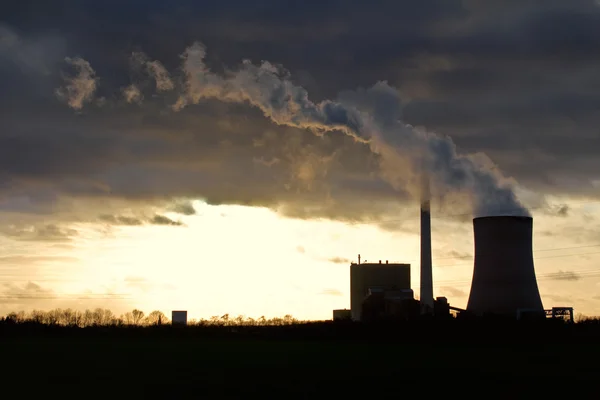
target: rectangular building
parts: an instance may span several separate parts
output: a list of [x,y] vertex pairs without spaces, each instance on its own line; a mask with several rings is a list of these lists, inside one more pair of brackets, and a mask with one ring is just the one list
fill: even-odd
[[351,310],[347,309],[336,309],[338,310],[333,310],[333,320],[335,321],[339,321],[350,320],[351,318]]
[[358,321],[361,319],[361,307],[364,300],[369,294],[369,289],[378,289],[388,291],[400,291],[410,289],[411,287],[410,264],[388,263],[389,262],[380,263],[366,263],[360,264],[352,263],[350,267],[351,305],[351,309],[352,319]]
[[187,311],[172,311],[172,324],[175,325],[187,325]]

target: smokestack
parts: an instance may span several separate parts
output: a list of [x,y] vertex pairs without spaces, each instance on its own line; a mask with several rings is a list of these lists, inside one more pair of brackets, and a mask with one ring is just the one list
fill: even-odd
[[543,314],[544,310],[537,284],[533,261],[532,238],[533,221],[531,217],[507,216],[497,216],[493,217],[482,217],[473,219],[475,246],[474,270],[470,294],[466,310],[478,315],[489,314],[516,316],[519,310],[531,311]]
[[421,237],[421,251],[420,255],[421,259],[420,276],[420,300],[423,313],[428,313],[433,310],[433,291],[432,268],[431,241],[430,201],[430,187],[429,176],[424,173],[422,180],[421,203],[420,217]]

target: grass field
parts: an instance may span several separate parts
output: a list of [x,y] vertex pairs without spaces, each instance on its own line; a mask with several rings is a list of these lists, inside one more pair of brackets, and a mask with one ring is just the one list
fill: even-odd
[[551,382],[562,382],[570,388],[582,389],[596,383],[599,375],[600,341],[589,337],[584,341],[570,340],[560,344],[550,340],[503,341],[498,338],[474,337],[472,341],[447,341],[441,334],[432,340],[385,340],[348,338],[272,339],[230,336],[225,338],[198,335],[148,335],[141,332],[124,335],[69,335],[49,334],[5,335],[0,343],[2,362],[9,367],[3,373],[4,380],[31,393],[81,394],[85,397],[111,395],[143,398],[159,396],[164,397],[244,398],[250,396],[293,398],[336,397],[363,394],[406,394],[419,388],[431,393],[453,389],[462,391],[474,385],[494,388],[494,392],[547,386]]

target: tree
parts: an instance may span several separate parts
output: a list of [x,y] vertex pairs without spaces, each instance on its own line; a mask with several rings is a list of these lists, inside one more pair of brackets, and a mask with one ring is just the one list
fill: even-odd
[[221,318],[222,324],[226,326],[229,325],[230,325],[230,321],[229,314],[224,314]]
[[[116,323],[116,319],[112,311],[108,309],[97,308],[92,312],[90,314],[91,324],[95,326],[104,326],[111,325]],[[86,309],[86,313],[88,312]]]
[[45,317],[45,313],[43,311],[39,310],[33,310],[30,315],[30,320],[33,322],[41,324],[46,323]]
[[69,308],[64,310],[59,310],[59,324],[67,326],[82,326],[83,316],[80,311],[74,310]]
[[[33,310],[29,313],[21,312],[8,314],[4,317],[0,316],[0,321],[11,323],[33,322],[38,324],[83,327],[119,325],[149,325],[168,324],[169,320],[162,311],[156,310],[145,316],[144,312],[138,309],[126,313],[117,318],[110,309],[97,308],[93,310],[78,311],[70,308],[66,309],[57,308],[49,311]],[[247,317],[240,315],[233,317],[228,314],[220,316],[214,316],[209,319],[188,320],[188,325],[212,326],[260,326],[289,325],[301,322],[289,315],[283,317],[268,319],[263,316],[257,319]],[[600,323],[599,318],[587,317],[578,314],[578,321]]]
[[136,309],[132,310],[133,322],[136,325],[141,325],[144,318],[144,312],[140,310]]
[[121,316],[121,320],[127,325],[142,325],[144,321],[144,312],[140,310],[136,309],[133,310],[133,311],[125,313],[125,314]]
[[167,317],[165,316],[163,312],[156,310],[150,313],[145,319],[145,324],[148,325],[158,325],[167,324],[169,321]]

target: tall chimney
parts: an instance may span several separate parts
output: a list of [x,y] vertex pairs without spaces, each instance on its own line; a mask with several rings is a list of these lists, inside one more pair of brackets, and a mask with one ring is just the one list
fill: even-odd
[[431,242],[431,229],[430,206],[430,187],[429,176],[423,172],[422,179],[421,204],[420,216],[421,238],[421,251],[420,255],[421,259],[420,274],[421,283],[420,284],[420,300],[423,313],[430,313],[433,309],[433,290],[432,267]]

